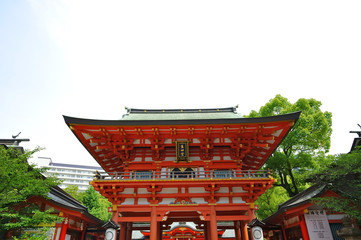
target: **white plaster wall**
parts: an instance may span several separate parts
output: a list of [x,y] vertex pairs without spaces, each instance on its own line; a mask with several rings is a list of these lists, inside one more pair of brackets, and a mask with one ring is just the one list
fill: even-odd
[[241,197],[233,197],[232,199],[233,203],[245,203],[245,201],[243,201]]
[[134,188],[125,188],[123,192],[120,194],[133,194],[134,192]]
[[220,197],[217,203],[229,203],[229,198],[227,197]]
[[243,187],[233,187],[232,190],[234,193],[239,193],[246,192],[248,191],[245,191],[241,188]]
[[200,159],[201,158],[197,156],[195,157],[190,157],[189,160],[192,161],[199,161]]
[[206,204],[207,202],[203,199],[205,198],[191,198],[191,201],[198,204]]
[[159,202],[159,204],[166,205],[167,205],[173,202],[173,204],[176,199],[177,198],[175,198],[163,198],[161,202]]
[[147,188],[138,188],[138,194],[148,194],[149,192],[148,193]]
[[207,193],[207,191],[202,187],[191,187],[188,189],[189,193]]
[[147,198],[140,198],[139,197],[138,202],[139,205],[144,204],[149,204],[147,200]]
[[164,194],[178,194],[178,188],[163,188],[161,192],[159,193]]
[[123,201],[122,205],[133,205],[134,203],[134,198],[126,198],[124,202]]
[[227,187],[220,187],[220,189],[216,192],[219,193],[229,193],[229,188]]
[[230,156],[225,156],[224,155],[223,160],[232,160]]

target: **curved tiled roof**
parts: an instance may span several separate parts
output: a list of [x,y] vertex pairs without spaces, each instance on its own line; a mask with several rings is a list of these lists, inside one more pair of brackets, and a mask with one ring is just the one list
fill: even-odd
[[301,112],[297,112],[281,115],[265,117],[251,118],[243,118],[235,113],[229,113],[234,117],[224,117],[223,112],[217,113],[206,113],[188,114],[179,112],[179,113],[169,115],[165,113],[165,114],[156,113],[156,117],[152,114],[138,114],[142,116],[133,117],[124,115],[122,119],[118,120],[108,120],[90,119],[76,118],[67,116],[63,116],[65,121],[68,126],[81,124],[86,125],[119,126],[152,125],[174,125],[197,124],[227,124],[250,123],[263,123],[281,121],[293,120],[297,121]]

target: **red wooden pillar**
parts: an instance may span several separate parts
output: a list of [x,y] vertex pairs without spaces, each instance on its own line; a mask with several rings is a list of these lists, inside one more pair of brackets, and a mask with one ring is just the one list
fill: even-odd
[[67,229],[69,224],[69,220],[68,217],[65,217],[62,223],[60,235],[59,236],[59,240],[65,240]]
[[151,213],[150,231],[150,240],[157,240],[158,234],[157,227],[158,229],[157,218],[156,207],[154,206],[152,206]]
[[85,240],[86,234],[86,225],[83,223],[81,223],[81,231],[82,229],[81,234],[81,240]]
[[302,234],[304,240],[310,240],[308,233],[307,226],[305,220],[304,215],[300,215],[302,216],[299,216],[300,220],[300,226]]
[[158,240],[162,240],[162,226],[161,222],[156,223],[158,224],[158,228],[157,226],[158,230]]
[[59,227],[55,226],[55,230],[53,235],[53,239],[51,240],[56,240],[56,238]]
[[82,230],[81,235],[81,240],[85,240],[86,230]]
[[119,212],[116,206],[113,205],[112,210],[113,214],[112,215],[112,220],[116,223],[118,223],[119,216]]
[[126,229],[127,223],[126,222],[122,222],[120,225],[119,238],[119,240],[126,240],[125,237],[126,233]]
[[210,220],[210,228],[211,228],[210,230],[211,240],[218,240],[218,233],[217,224],[216,215],[215,206],[213,205],[211,205],[210,218],[211,222]]
[[284,224],[281,224],[282,235],[282,239],[287,239],[285,228]]
[[207,221],[206,224],[207,238],[206,240],[211,240],[211,235],[210,230],[211,228],[210,221]]
[[204,234],[204,240],[208,240],[207,235],[207,222],[204,222],[204,226],[203,230]]
[[240,225],[239,221],[234,221],[234,225],[235,237],[236,240],[241,240]]
[[242,238],[242,240],[249,240],[248,233],[247,223],[245,222],[241,222]]
[[132,240],[132,230],[133,224],[132,222],[128,222],[126,232],[126,240]]

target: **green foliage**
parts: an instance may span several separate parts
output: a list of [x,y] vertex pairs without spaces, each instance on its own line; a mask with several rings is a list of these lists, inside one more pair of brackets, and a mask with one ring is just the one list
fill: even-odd
[[321,184],[328,185],[329,188],[339,194],[342,198],[329,197],[325,198],[316,198],[317,203],[329,209],[345,213],[356,219],[361,223],[361,182],[361,149],[359,148],[348,154],[340,154],[334,157],[334,161],[330,163],[326,166],[315,170],[310,174],[309,179],[315,184]]
[[90,213],[96,217],[106,222],[107,221],[111,218],[112,214],[108,212],[108,207],[111,207],[112,205],[106,198],[101,195],[91,186],[84,192],[79,192],[78,187],[76,186],[69,186],[64,190],[79,201],[85,206],[88,208],[89,212]]
[[13,237],[13,240],[47,240],[49,239],[49,235],[48,233],[49,229],[47,228],[40,228],[34,231],[28,232],[23,233],[19,238],[15,237]]
[[83,197],[83,201],[82,201],[84,205],[88,207],[89,209],[93,209],[101,207],[100,206],[100,200],[99,200],[101,195],[96,191],[95,190],[93,187],[89,187],[85,192],[84,196]]
[[281,187],[273,187],[269,189],[266,192],[258,198],[255,203],[259,206],[259,210],[256,211],[256,216],[260,219],[264,219],[269,216],[273,214],[277,211],[278,207],[278,205],[288,200],[290,198],[289,197],[286,191]]
[[40,196],[47,198],[50,188],[59,184],[59,181],[55,178],[46,178],[41,174],[45,172],[45,169],[40,169],[28,164],[27,160],[36,152],[40,150],[38,148],[32,151],[28,151],[23,154],[12,148],[6,149],[0,145],[0,231],[12,229],[30,228],[37,226],[41,223],[50,223],[56,221],[56,216],[51,215],[49,211],[41,212],[38,206],[27,201],[30,198],[34,196]]
[[63,190],[66,192],[74,198],[80,202],[82,202],[84,194],[84,192],[80,192],[79,189],[79,187],[75,185],[69,185]]
[[111,207],[112,205],[108,200],[99,194],[100,198],[99,199],[99,208],[96,208],[90,209],[90,213],[102,220],[106,222],[107,221],[112,217],[112,213],[110,212],[108,212],[108,207]]
[[304,174],[311,169],[319,168],[324,162],[328,162],[329,158],[325,154],[330,149],[330,139],[332,131],[332,114],[326,111],[321,111],[321,102],[314,99],[307,99],[301,98],[296,103],[292,104],[285,98],[280,95],[276,95],[276,97],[272,99],[257,111],[252,111],[248,117],[262,117],[288,113],[302,111],[299,119],[275,152],[268,160],[264,167],[272,170],[278,181],[273,185],[283,187],[287,192],[290,197],[294,196],[305,188]]
[[108,200],[96,191],[95,191],[93,187],[91,186],[85,191],[82,202],[85,206],[87,206],[90,213],[100,219],[104,221],[108,221],[111,218],[112,214],[108,212],[108,207],[111,207],[112,205]]

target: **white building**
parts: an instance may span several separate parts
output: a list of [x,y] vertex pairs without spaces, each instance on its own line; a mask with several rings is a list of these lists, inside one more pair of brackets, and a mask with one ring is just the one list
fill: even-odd
[[53,162],[51,158],[43,157],[38,157],[37,161],[35,161],[35,164],[40,167],[44,167],[49,168],[44,175],[48,176],[53,175],[62,180],[63,180],[62,184],[58,186],[63,189],[70,185],[78,186],[79,191],[84,191],[90,186],[89,182],[93,180],[97,170],[101,175],[107,175],[104,170],[100,167],[81,165],[58,163]]

